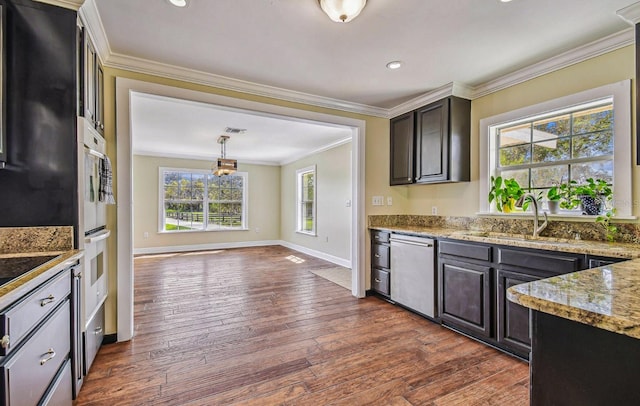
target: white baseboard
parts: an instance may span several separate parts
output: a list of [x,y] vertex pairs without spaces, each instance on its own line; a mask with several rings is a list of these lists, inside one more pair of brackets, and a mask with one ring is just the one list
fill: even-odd
[[220,249],[239,248],[263,246],[276,245],[282,245],[280,240],[265,240],[261,241],[251,241],[239,242],[217,243],[189,245],[171,246],[154,247],[142,248],[134,248],[133,253],[134,255],[147,254],[152,254],[169,253],[194,251],[211,250]]
[[280,245],[303,253],[344,267],[351,268],[351,261],[289,242],[281,240],[265,240],[261,241],[250,241],[240,242],[218,243],[189,245],[169,246],[141,248],[133,248],[133,254],[137,255],[171,253],[210,250],[235,248],[256,247],[261,246]]
[[351,261],[329,254],[315,250],[302,246],[285,241],[280,240],[279,244],[283,246],[303,253],[314,257],[328,261],[341,266],[346,267],[351,269]]

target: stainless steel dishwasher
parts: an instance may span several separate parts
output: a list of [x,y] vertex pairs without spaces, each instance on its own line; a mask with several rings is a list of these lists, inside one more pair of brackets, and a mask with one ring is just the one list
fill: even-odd
[[396,302],[431,318],[435,318],[435,294],[436,290],[435,277],[434,246],[434,239],[396,234],[392,234],[390,239],[391,247],[391,299]]

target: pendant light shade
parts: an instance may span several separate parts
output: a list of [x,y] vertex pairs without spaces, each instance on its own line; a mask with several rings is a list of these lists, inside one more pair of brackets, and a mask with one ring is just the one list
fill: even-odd
[[233,159],[226,159],[226,143],[230,137],[226,135],[221,135],[217,141],[221,146],[221,158],[218,158],[215,164],[213,165],[212,170],[213,175],[220,176],[229,175],[237,171],[237,160]]
[[366,4],[366,0],[318,0],[321,8],[328,15],[330,19],[336,22],[349,22],[358,16]]

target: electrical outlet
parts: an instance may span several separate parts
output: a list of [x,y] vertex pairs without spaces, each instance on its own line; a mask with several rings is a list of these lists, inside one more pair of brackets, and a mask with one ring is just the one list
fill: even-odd
[[260,228],[258,227],[256,227],[255,230],[256,233],[260,233]]
[[149,234],[148,232],[144,232],[143,234],[143,238],[146,239],[148,239],[149,235]]
[[345,206],[347,207],[351,207],[352,205],[352,204],[351,200],[346,200]]
[[437,206],[432,206],[431,213],[433,215],[437,215],[438,213]]
[[383,206],[384,204],[384,197],[382,196],[373,196],[372,199],[372,205],[375,206]]
[[388,206],[392,206],[393,202],[393,200],[391,196],[388,196],[387,199],[387,204]]

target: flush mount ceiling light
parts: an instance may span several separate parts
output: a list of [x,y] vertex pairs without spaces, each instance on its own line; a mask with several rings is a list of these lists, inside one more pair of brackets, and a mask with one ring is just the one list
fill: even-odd
[[173,5],[177,7],[185,7],[187,4],[187,0],[169,0],[169,2]]
[[215,164],[213,165],[212,170],[213,175],[218,176],[222,176],[231,174],[237,172],[237,160],[233,159],[226,159],[226,143],[231,137],[227,135],[222,135],[218,138],[217,143],[221,144],[221,158],[218,158]]
[[386,67],[389,69],[393,70],[398,69],[403,66],[401,61],[392,61],[388,63],[387,62]]
[[358,16],[366,4],[366,0],[318,0],[320,6],[324,12],[328,15],[330,19],[336,22],[349,22]]

